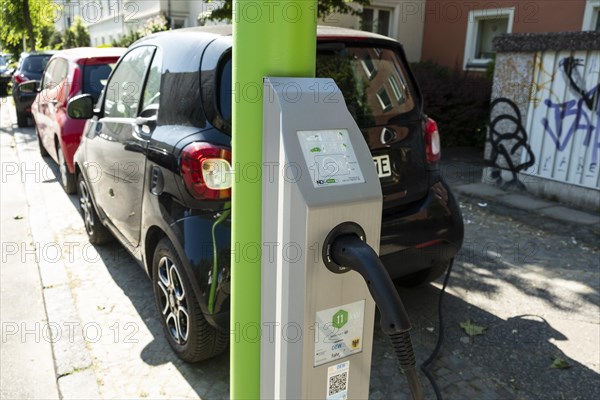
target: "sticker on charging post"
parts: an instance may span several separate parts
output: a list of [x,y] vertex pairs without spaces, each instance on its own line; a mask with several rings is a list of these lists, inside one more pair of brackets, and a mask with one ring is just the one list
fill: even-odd
[[312,179],[313,185],[316,188],[335,186],[359,183],[365,182],[363,175],[350,140],[349,134],[347,129],[339,129],[335,130],[303,131],[297,131],[304,157]]
[[356,302],[316,312],[315,346],[314,367],[343,358],[362,351],[365,301],[361,300]]
[[326,400],[346,400],[348,396],[349,367],[350,361],[347,361],[328,368],[327,381],[327,393]]

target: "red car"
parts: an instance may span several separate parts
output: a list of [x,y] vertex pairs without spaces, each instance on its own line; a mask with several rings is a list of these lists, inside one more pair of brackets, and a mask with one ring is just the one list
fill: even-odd
[[68,116],[66,108],[68,100],[79,94],[90,94],[96,102],[115,64],[124,52],[125,48],[77,48],[57,52],[49,61],[44,71],[38,94],[32,106],[32,113],[42,156],[50,155],[60,166],[61,182],[66,192],[70,194],[76,192],[76,180],[74,172],[73,156],[79,145],[83,129],[85,125],[85,120],[73,119]]

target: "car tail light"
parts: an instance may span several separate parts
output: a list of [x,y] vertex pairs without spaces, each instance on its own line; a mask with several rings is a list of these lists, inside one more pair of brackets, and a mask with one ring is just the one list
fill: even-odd
[[15,75],[15,82],[18,84],[22,83],[29,80],[29,78],[25,75],[21,73]]
[[180,167],[182,176],[189,193],[195,198],[201,200],[225,200],[231,197],[232,176],[231,157],[231,151],[227,148],[217,146],[204,142],[197,142],[187,145],[183,150],[180,159]]
[[436,163],[440,160],[441,156],[441,146],[439,133],[437,124],[432,118],[428,118],[426,122],[425,129],[425,133],[426,155],[427,162],[431,164]]

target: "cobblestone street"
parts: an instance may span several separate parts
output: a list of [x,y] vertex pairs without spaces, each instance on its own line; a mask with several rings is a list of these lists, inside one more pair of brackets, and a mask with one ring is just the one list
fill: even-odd
[[[536,212],[526,212],[454,192],[459,199],[465,223],[465,243],[455,263],[443,305],[445,339],[440,354],[430,367],[445,399],[591,399],[600,397],[600,257],[598,227],[556,221]],[[62,398],[189,398],[218,399],[229,398],[229,354],[197,365],[183,364],[170,350],[159,321],[149,278],[118,243],[95,247],[90,245],[79,213],[76,195],[67,196],[56,179],[57,168],[50,158],[41,158],[33,128],[17,129],[13,106],[2,98],[0,131],[3,154],[13,158],[2,160],[2,192],[24,193],[28,206],[24,212],[2,205],[2,268],[22,264],[24,268],[38,268],[47,318],[38,318],[40,335],[6,334],[7,325],[22,327],[23,319],[2,317],[2,369],[8,366],[9,349],[20,341],[51,341],[58,389]],[[399,290],[413,324],[413,337],[419,365],[430,355],[439,334],[437,304],[442,281],[423,287]],[[391,346],[376,324],[370,399],[409,399],[405,378],[399,373]],[[445,167],[450,185],[478,182],[477,169]],[[3,373],[2,399],[24,396]],[[15,236],[3,221],[25,225],[32,238]],[[421,375],[427,398],[435,398],[429,382]],[[2,282],[2,313],[10,288]],[[462,326],[481,328],[478,335],[468,335]],[[52,324],[49,337],[44,335],[43,326]],[[458,180],[453,174],[459,170],[468,173]],[[35,321],[27,321],[27,329],[34,329]]]

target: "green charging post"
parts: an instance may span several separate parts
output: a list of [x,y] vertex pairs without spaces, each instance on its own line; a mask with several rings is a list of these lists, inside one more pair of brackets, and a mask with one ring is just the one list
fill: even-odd
[[243,333],[260,333],[261,313],[261,245],[262,181],[256,174],[262,164],[263,100],[263,78],[267,76],[313,77],[315,73],[317,0],[233,0],[233,127],[232,143],[233,161],[236,177],[232,194],[232,253],[231,323],[230,382],[230,394],[233,399],[260,399],[260,339]]

